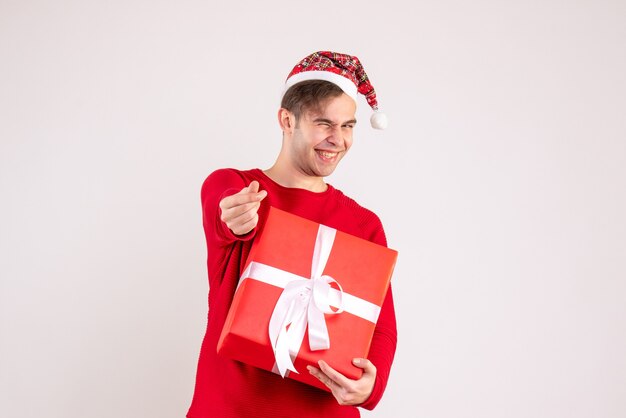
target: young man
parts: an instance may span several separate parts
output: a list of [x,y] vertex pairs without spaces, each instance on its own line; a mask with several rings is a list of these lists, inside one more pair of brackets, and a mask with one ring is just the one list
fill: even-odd
[[[265,171],[225,169],[215,171],[204,182],[201,194],[204,227],[208,249],[209,297],[209,314],[207,330],[200,354],[194,398],[187,417],[192,418],[225,417],[359,417],[358,407],[373,409],[380,400],[386,386],[396,347],[396,323],[391,288],[387,293],[376,327],[368,359],[353,359],[354,365],[365,370],[360,380],[350,380],[321,360],[318,368],[310,367],[308,371],[330,388],[330,393],[279,375],[222,357],[216,351],[217,343],[239,279],[258,227],[264,223],[269,207],[273,206],[311,220],[385,246],[386,240],[379,218],[324,181],[335,169],[352,144],[355,121],[357,91],[365,95],[370,106],[377,110],[375,93],[358,59],[348,55],[322,51],[308,56],[295,67],[288,78],[278,117],[283,134],[282,147],[275,164]],[[382,114],[374,113],[371,124],[381,129],[385,123]]]

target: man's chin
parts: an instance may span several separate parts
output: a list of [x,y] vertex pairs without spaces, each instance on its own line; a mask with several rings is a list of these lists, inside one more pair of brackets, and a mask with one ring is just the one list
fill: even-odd
[[317,170],[316,175],[317,173],[318,177],[323,177],[321,178],[327,177],[333,174],[336,168],[337,167],[332,167],[334,168],[329,168],[321,170]]

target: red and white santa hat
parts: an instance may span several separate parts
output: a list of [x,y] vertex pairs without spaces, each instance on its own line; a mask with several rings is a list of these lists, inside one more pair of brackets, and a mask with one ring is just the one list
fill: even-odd
[[323,80],[331,82],[337,85],[350,97],[357,102],[357,93],[363,94],[370,106],[374,111],[370,119],[372,127],[376,129],[385,129],[388,124],[387,116],[383,113],[378,111],[378,104],[375,91],[358,58],[355,56],[327,51],[318,51],[306,57],[295,66],[287,78],[283,94],[292,86],[300,82],[310,80]]

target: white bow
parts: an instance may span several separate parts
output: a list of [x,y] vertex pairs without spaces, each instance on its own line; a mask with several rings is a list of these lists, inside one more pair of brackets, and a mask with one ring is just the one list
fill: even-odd
[[[291,355],[295,358],[300,348],[308,323],[309,343],[310,349],[314,351],[330,348],[330,341],[326,324],[324,314],[338,314],[343,312],[343,290],[338,282],[330,276],[322,275],[330,254],[334,242],[336,230],[320,224],[317,235],[312,262],[311,278],[290,281],[284,288],[276,304],[269,323],[269,336],[274,351],[278,372],[284,377],[288,370],[298,373],[293,364]],[[337,304],[333,293],[338,293],[331,288],[331,283],[335,283],[339,288],[339,303]],[[335,311],[331,309],[331,305],[339,307]]]

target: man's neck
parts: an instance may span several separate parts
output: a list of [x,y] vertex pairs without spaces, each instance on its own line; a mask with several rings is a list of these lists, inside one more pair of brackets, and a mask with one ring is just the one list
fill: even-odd
[[275,182],[284,187],[293,188],[298,188],[307,190],[318,193],[326,191],[328,186],[324,181],[322,177],[318,177],[308,176],[295,170],[290,170],[282,168],[277,162],[270,168],[264,171],[265,174]]

